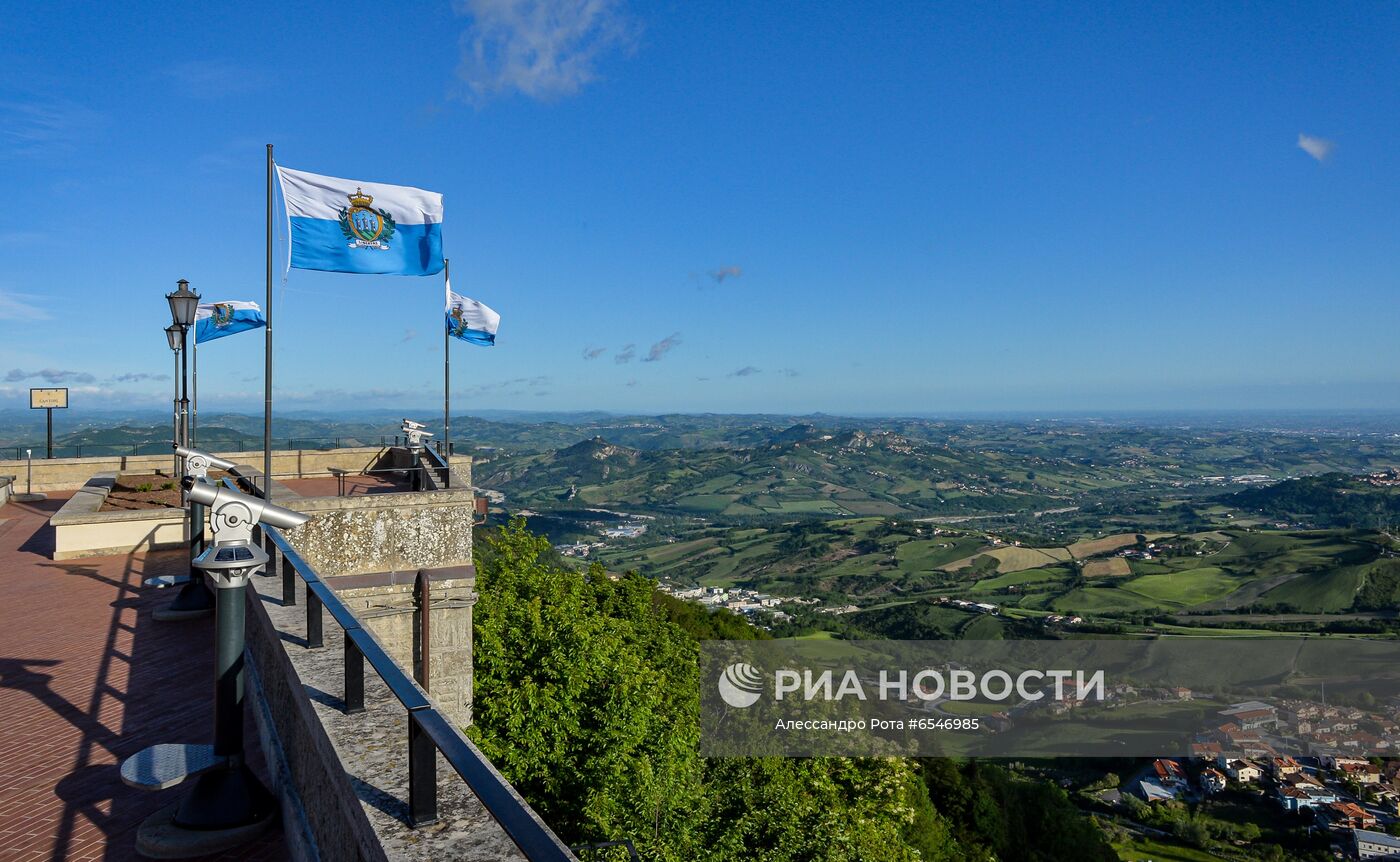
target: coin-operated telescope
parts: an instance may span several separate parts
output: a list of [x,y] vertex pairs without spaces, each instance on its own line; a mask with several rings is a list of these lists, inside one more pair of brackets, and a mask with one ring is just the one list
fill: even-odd
[[401,430],[406,438],[408,447],[412,449],[423,449],[425,439],[434,436],[431,432],[425,431],[425,424],[404,418]]
[[184,496],[187,501],[209,507],[214,541],[192,561],[192,565],[212,578],[216,587],[222,589],[242,587],[247,583],[248,577],[269,561],[266,551],[251,541],[254,524],[261,523],[283,529],[294,528],[308,521],[308,516],[231,489],[200,481],[189,475],[184,481]]
[[307,522],[308,516],[232,489],[215,485],[196,475],[196,468],[233,467],[232,463],[190,449],[180,453],[193,468],[182,482],[184,498],[189,505],[209,508],[214,540],[191,562],[196,572],[208,575],[215,587],[214,745],[155,744],[123,762],[121,773],[126,784],[156,791],[195,777],[194,786],[172,813],[165,809],[147,820],[138,831],[137,847],[152,858],[175,858],[168,849],[174,842],[187,849],[198,845],[202,852],[227,849],[252,839],[275,818],[278,802],[246,764],[243,723],[246,586],[250,576],[269,561],[268,553],[251,540],[256,523],[289,530]]
[[175,446],[175,453],[185,459],[185,475],[198,479],[207,479],[209,469],[218,469],[228,471],[237,467],[236,463],[199,450],[181,446]]

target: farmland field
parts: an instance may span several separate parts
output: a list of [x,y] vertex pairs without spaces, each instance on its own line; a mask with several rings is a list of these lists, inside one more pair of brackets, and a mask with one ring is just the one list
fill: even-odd
[[1161,604],[1187,606],[1195,605],[1226,595],[1238,586],[1238,581],[1217,567],[1205,567],[1166,574],[1143,575],[1121,584],[1121,589],[1138,594]]
[[1121,557],[1113,557],[1108,559],[1096,560],[1091,560],[1084,563],[1082,570],[1083,574],[1086,578],[1115,576],[1125,576],[1133,573],[1127,560]]

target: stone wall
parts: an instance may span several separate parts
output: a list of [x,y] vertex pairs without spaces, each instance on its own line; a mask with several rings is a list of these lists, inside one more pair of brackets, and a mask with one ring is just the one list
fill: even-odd
[[415,580],[421,569],[429,577],[431,601],[428,687],[443,709],[462,726],[470,725],[472,705],[472,608],[476,599],[474,569],[472,565],[472,527],[476,499],[470,487],[471,459],[459,456],[453,464],[453,489],[354,496],[277,498],[276,502],[311,516],[307,523],[286,534],[297,551],[375,633],[392,657],[412,675],[419,676],[422,648]]
[[[34,459],[33,464],[33,491],[41,492],[81,488],[93,474],[105,472],[139,474],[170,473],[173,468],[173,454],[112,456],[52,459]],[[329,450],[292,450],[274,451],[272,467],[275,479],[329,476],[331,467],[359,472],[372,464],[383,450],[379,447],[357,447]],[[212,453],[223,459],[249,464],[261,469],[263,458],[261,451]],[[22,460],[0,460],[0,473],[25,477],[26,462]]]
[[[442,710],[462,728],[472,724],[473,660],[472,638],[473,608],[476,600],[474,567],[464,566],[421,570],[428,580],[431,612],[429,620],[428,681],[426,687]],[[392,658],[417,679],[422,681],[422,635],[419,597],[415,589],[418,572],[394,572],[375,575],[344,576],[326,579],[361,621],[374,632]]]
[[373,494],[361,496],[301,498],[279,502],[313,517],[295,531],[296,548],[322,577],[389,571],[403,571],[471,564],[474,495],[468,486],[458,490]]

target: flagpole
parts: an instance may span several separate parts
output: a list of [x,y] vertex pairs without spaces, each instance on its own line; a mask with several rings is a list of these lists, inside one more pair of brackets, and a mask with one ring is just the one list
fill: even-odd
[[[451,470],[450,466],[451,454],[450,409],[450,342],[448,328],[444,319],[442,325],[443,329],[444,351],[444,460],[448,467],[445,483],[448,488],[451,483]],[[444,258],[444,273],[445,291],[450,290],[449,260]]]
[[264,311],[265,325],[265,375],[263,492],[264,500],[272,501],[272,473],[271,438],[273,351],[272,325],[273,311],[273,176],[274,164],[272,143],[266,146],[266,302]]
[[190,448],[196,448],[198,401],[198,364],[197,355],[198,338],[196,324],[192,349],[193,357],[193,376],[192,380],[193,390],[193,398],[191,424],[188,434]]

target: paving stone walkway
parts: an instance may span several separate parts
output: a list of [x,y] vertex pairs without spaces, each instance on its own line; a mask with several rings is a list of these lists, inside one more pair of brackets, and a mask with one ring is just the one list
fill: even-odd
[[[168,624],[154,621],[151,611],[168,603],[174,592],[141,589],[144,577],[183,572],[187,556],[175,551],[54,562],[48,519],[71,493],[62,491],[39,503],[9,502],[0,508],[0,749],[0,861],[9,862],[76,860],[134,860],[136,828],[146,816],[180,798],[181,787],[153,793],[128,788],[119,780],[119,762],[154,742],[212,742],[212,618]],[[256,862],[288,859],[276,829],[252,847],[212,858]],[[261,771],[261,754],[253,750],[249,760]],[[257,730],[249,717],[247,736],[253,742]]]

